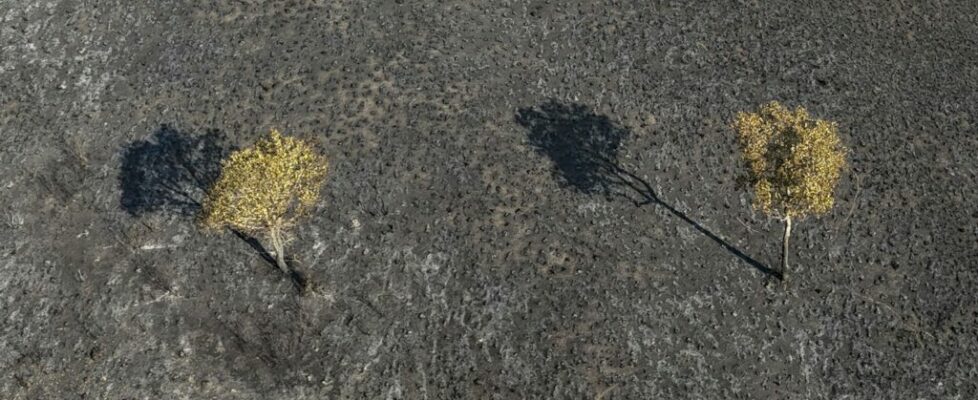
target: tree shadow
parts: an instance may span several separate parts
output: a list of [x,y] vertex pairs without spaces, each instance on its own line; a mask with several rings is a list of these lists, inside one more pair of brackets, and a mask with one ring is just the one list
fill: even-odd
[[[148,138],[131,143],[124,148],[118,184],[121,190],[120,207],[130,215],[136,217],[151,213],[167,213],[192,218],[200,212],[205,192],[220,176],[221,163],[235,148],[229,144],[225,135],[218,130],[212,129],[202,134],[185,133],[164,124]],[[244,232],[232,229],[233,233],[256,251],[264,261],[278,270],[275,259],[256,238]],[[294,282],[298,279],[294,273],[292,277]]]
[[197,214],[201,207],[204,193],[220,175],[220,163],[233,149],[229,147],[223,134],[216,130],[209,130],[203,134],[190,134],[181,132],[163,124],[151,137],[133,142],[124,148],[119,184],[121,190],[120,207],[132,216],[141,216],[148,213],[163,212],[189,217]]
[[633,202],[636,206],[655,205],[662,207],[751,266],[765,274],[781,278],[779,273],[759,262],[660,198],[649,183],[620,164],[618,160],[620,146],[631,135],[628,130],[617,125],[606,116],[596,114],[584,105],[559,103],[553,99],[538,106],[519,109],[515,116],[516,122],[527,130],[529,144],[534,151],[549,158],[553,162],[555,179],[563,186],[587,194],[602,194],[609,198],[623,197]]

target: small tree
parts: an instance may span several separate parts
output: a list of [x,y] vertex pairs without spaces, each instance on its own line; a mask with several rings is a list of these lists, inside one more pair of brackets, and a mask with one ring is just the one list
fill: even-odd
[[793,112],[776,101],[762,106],[756,113],[738,113],[734,126],[738,134],[738,141],[747,169],[746,180],[755,192],[754,206],[767,214],[782,220],[785,226],[782,247],[781,278],[785,281],[788,265],[788,246],[793,220],[826,213],[834,206],[834,191],[846,162],[846,150],[841,144],[836,124],[828,121],[812,119],[804,108],[798,107]]
[[207,228],[216,230],[228,227],[253,234],[266,235],[274,250],[278,267],[285,273],[289,273],[284,254],[287,231],[316,204],[328,170],[328,160],[315,150],[309,141],[283,136],[273,129],[268,136],[257,141],[253,146],[233,153],[222,162],[221,175],[206,196],[202,210],[201,223]]

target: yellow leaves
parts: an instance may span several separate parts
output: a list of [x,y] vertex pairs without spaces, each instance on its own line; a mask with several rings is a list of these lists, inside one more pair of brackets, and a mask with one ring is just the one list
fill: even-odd
[[307,142],[296,138],[283,136],[276,130],[272,130],[268,136],[259,140],[251,147],[235,152],[222,162],[221,176],[210,190],[204,203],[201,221],[204,226],[213,229],[219,229],[227,226],[254,233],[289,227],[315,206],[328,171],[328,161]]
[[756,113],[738,113],[733,125],[738,134],[738,142],[747,168],[748,182],[753,186],[755,193],[754,206],[767,213],[779,217],[803,217],[809,214],[822,214],[830,210],[834,203],[834,191],[845,165],[846,150],[839,139],[837,126],[832,122],[812,119],[806,110],[798,106],[793,112],[776,101],[761,106]]

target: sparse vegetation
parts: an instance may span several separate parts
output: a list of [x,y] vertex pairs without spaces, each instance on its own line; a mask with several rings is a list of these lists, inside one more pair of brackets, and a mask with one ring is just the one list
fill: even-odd
[[812,118],[804,108],[799,107],[792,111],[776,101],[762,106],[757,112],[739,113],[734,123],[740,148],[747,168],[746,180],[755,193],[754,206],[767,214],[782,220],[785,226],[782,245],[781,278],[787,279],[788,255],[788,245],[793,222],[811,215],[819,215],[828,212],[834,205],[834,192],[846,162],[846,149],[842,146],[836,123]]
[[232,153],[222,164],[220,177],[208,193],[202,210],[201,223],[209,229],[222,229],[226,227],[266,237],[272,245],[278,267],[285,273],[290,273],[284,254],[288,231],[316,205],[328,171],[328,161],[307,141],[282,135],[273,129],[268,136],[259,140],[251,147]]

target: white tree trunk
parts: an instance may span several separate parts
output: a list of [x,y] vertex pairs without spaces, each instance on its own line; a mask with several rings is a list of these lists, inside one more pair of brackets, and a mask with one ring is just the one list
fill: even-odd
[[284,253],[284,247],[283,242],[281,237],[281,233],[279,229],[272,229],[269,233],[275,255],[277,265],[281,271],[287,275],[289,274],[289,268],[285,260]]
[[792,223],[790,215],[784,219],[785,225],[783,240],[782,254],[781,273],[781,279],[786,281],[787,279],[788,258],[789,246],[789,240],[791,232]]

